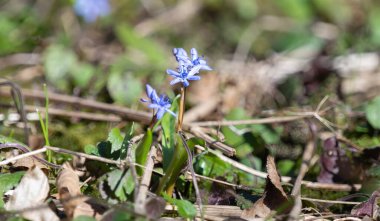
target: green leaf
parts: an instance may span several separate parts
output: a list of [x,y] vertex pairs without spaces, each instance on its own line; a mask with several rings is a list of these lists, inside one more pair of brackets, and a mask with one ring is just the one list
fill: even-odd
[[107,182],[112,192],[119,200],[123,201],[127,200],[128,195],[131,194],[135,187],[135,185],[132,174],[131,174],[130,170],[122,170],[116,169],[106,174],[107,178]]
[[152,39],[146,37],[142,37],[137,34],[132,27],[125,23],[122,24],[117,26],[116,29],[116,33],[121,42],[125,45],[126,48],[133,48],[140,51],[145,57],[146,63],[150,62],[149,63],[154,66],[159,67],[166,63],[166,55],[161,46]]
[[75,85],[80,87],[81,88],[86,88],[88,85],[91,79],[94,75],[96,71],[95,66],[94,68],[91,64],[85,63],[76,63],[76,64],[72,66],[70,73],[71,73],[71,76],[74,80]]
[[366,117],[371,126],[377,129],[380,129],[380,95],[369,102],[365,109]]
[[20,181],[22,177],[25,173],[24,171],[19,171],[19,172],[3,174],[0,174],[0,208],[3,208],[4,206],[3,196],[5,192],[15,187]]
[[[163,138],[162,139],[163,159],[163,167],[164,171],[166,171],[168,167],[173,156],[175,142],[176,124],[176,118],[169,114],[165,114],[162,119],[161,123],[162,129]],[[172,101],[171,111],[176,112],[177,112],[178,108],[178,103],[177,101],[179,97],[177,97]]]
[[195,217],[197,213],[197,211],[194,205],[190,202],[186,200],[180,200],[171,198],[170,196],[164,193],[163,196],[166,201],[173,205],[177,206],[177,210],[179,215],[182,217],[191,219]]
[[68,83],[69,71],[73,68],[77,61],[76,55],[70,50],[61,45],[52,45],[44,52],[44,64],[46,77],[48,80],[50,82],[60,89],[67,89]]
[[130,105],[136,102],[143,91],[143,87],[141,81],[129,73],[113,72],[112,71],[109,78],[107,83],[107,87],[108,91],[115,102],[122,104]]
[[90,145],[86,145],[84,148],[84,152],[87,154],[99,156],[99,152],[97,147],[93,145],[89,144]]
[[368,176],[374,177],[378,177],[376,178],[380,177],[380,166],[374,166],[369,169],[367,171]]
[[123,136],[122,136],[119,128],[114,128],[109,132],[108,137],[108,139],[106,139],[112,143],[111,152],[111,154],[115,152],[115,151],[119,151],[121,149],[123,142]]
[[92,217],[83,215],[81,215],[79,216],[74,218],[73,221],[96,221],[96,219]]
[[14,139],[10,137],[4,136],[0,134],[0,144],[9,143],[16,143],[24,145],[26,148],[26,145],[17,140]]
[[[135,152],[135,161],[137,164],[144,165],[146,164],[147,159],[149,151],[150,151],[153,140],[153,136],[152,131],[148,128],[146,133],[142,139],[137,146]],[[136,169],[137,174],[141,176],[142,175],[144,170],[142,168],[138,167]]]

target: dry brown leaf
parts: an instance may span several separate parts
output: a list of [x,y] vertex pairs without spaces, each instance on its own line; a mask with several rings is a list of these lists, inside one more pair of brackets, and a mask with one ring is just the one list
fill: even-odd
[[267,171],[268,175],[266,181],[266,185],[264,193],[262,197],[257,201],[256,201],[252,207],[243,211],[241,218],[249,220],[254,220],[257,218],[264,218],[270,215],[271,213],[276,211],[280,213],[286,213],[290,211],[291,207],[291,202],[284,191],[281,185],[280,178],[275,165],[274,158],[271,156],[267,156]]
[[34,209],[31,211],[22,212],[21,215],[25,218],[34,221],[54,221],[59,220],[55,213],[44,203],[44,201],[48,195],[49,191],[49,186],[48,179],[45,174],[41,169],[37,167],[33,167],[24,175],[19,184],[6,204],[5,207],[6,210],[21,210],[35,207],[39,207],[42,209]]
[[86,216],[90,216],[95,218],[96,220],[100,220],[102,219],[102,215],[106,212],[108,208],[98,204],[91,199],[89,198],[87,198],[87,199],[76,206],[73,212],[73,216],[74,218],[82,215]]
[[62,168],[63,168],[60,172],[57,177],[56,183],[58,191],[59,197],[63,205],[65,212],[68,217],[72,218],[75,208],[85,200],[81,195],[79,179],[78,175],[77,175],[68,162],[67,162],[63,164]]
[[[44,164],[40,162],[40,161],[33,157],[28,157],[17,160],[12,166],[12,168],[18,170],[25,170],[29,169],[33,167],[38,167],[44,171],[45,173],[46,174],[49,168]],[[40,155],[36,155],[36,157],[42,158],[42,154],[38,154]]]

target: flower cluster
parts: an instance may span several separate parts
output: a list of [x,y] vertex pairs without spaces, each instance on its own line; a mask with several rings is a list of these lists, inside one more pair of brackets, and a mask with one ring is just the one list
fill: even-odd
[[84,21],[88,23],[90,23],[95,22],[98,17],[100,17],[105,16],[109,14],[111,10],[108,0],[76,0],[75,2],[74,9],[77,15],[83,17]]
[[197,50],[194,48],[191,49],[191,58],[189,58],[186,51],[182,48],[174,48],[173,53],[178,63],[178,67],[176,71],[169,69],[167,70],[167,74],[168,74],[175,78],[169,84],[173,85],[180,82],[185,86],[183,87],[188,87],[190,83],[188,82],[191,81],[200,80],[200,76],[197,75],[200,70],[212,70],[207,64],[206,60],[202,57],[198,56]]
[[167,112],[171,114],[175,117],[176,117],[176,114],[174,113],[169,109],[171,106],[170,100],[166,95],[162,94],[159,96],[158,96],[156,91],[148,84],[146,86],[146,91],[147,95],[149,98],[149,100],[143,99],[141,99],[142,102],[146,102],[150,104],[147,106],[155,111],[156,118],[159,119],[163,116],[165,112]]
[[[188,87],[190,83],[188,82],[191,81],[200,80],[200,76],[196,75],[202,70],[212,70],[207,64],[206,60],[202,57],[198,56],[198,54],[195,48],[191,48],[191,58],[188,57],[187,53],[184,49],[180,48],[174,48],[173,53],[179,65],[176,71],[168,69],[167,73],[175,78],[169,83],[172,85],[181,82],[184,87]],[[146,86],[146,93],[150,100],[144,99],[140,101],[149,103],[148,107],[154,110],[155,115],[156,119],[161,119],[165,112],[167,112],[176,117],[176,114],[170,110],[171,104],[169,98],[163,94],[158,96],[155,90],[148,84]]]

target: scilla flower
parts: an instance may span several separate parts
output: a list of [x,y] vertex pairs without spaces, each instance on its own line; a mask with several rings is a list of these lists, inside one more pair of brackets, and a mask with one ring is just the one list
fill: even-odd
[[148,103],[148,107],[154,110],[156,118],[159,119],[161,119],[163,115],[167,112],[176,117],[176,114],[174,113],[169,109],[171,106],[170,100],[166,95],[162,94],[159,96],[158,96],[156,91],[148,84],[146,86],[146,92],[149,99],[150,100],[145,99],[141,99],[142,102],[144,102]]
[[86,21],[84,22],[90,23],[95,22],[98,17],[107,16],[110,12],[110,6],[108,0],[76,0],[75,2],[74,9],[77,15],[81,16]]
[[179,66],[176,71],[168,69],[167,73],[175,78],[169,84],[173,85],[180,82],[186,87],[189,86],[189,80],[200,80],[200,76],[197,76],[200,70],[212,70],[207,64],[206,59],[205,61],[203,57],[199,57],[196,49],[194,48],[191,49],[191,60],[188,56],[186,51],[182,48],[174,48],[173,53],[175,57],[179,64]]

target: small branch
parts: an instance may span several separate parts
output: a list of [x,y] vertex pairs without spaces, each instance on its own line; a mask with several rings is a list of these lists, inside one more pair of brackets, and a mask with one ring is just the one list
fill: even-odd
[[[17,143],[3,143],[5,144],[0,144],[0,151],[1,149],[10,148],[16,148],[21,151],[25,153],[27,153],[31,152],[28,148],[21,144]],[[42,163],[49,166],[57,169],[61,167],[60,165],[57,165],[53,163],[51,163],[42,158],[36,156],[32,154],[31,157],[32,157]]]
[[49,146],[45,146],[45,148],[54,152],[67,154],[74,155],[79,157],[83,157],[87,159],[94,160],[102,162],[116,165],[120,167],[124,167],[125,166],[123,162],[122,161],[118,161],[112,160],[106,158],[100,157],[94,155],[84,154],[86,153],[77,152],[61,148],[57,147]]
[[313,117],[313,115],[309,114],[310,115],[296,116],[289,116],[277,117],[273,117],[258,119],[241,120],[227,121],[211,121],[195,122],[187,124],[191,127],[200,126],[198,127],[203,127],[224,126],[231,126],[242,125],[263,124],[282,123],[286,122],[290,122],[296,120]]
[[39,149],[22,154],[16,156],[5,160],[0,162],[0,166],[6,165],[14,161],[25,158],[30,157],[36,155],[40,153],[46,152],[47,148],[42,148],[40,149]]
[[202,219],[203,221],[202,203],[201,196],[195,174],[193,166],[192,153],[189,147],[188,146],[183,134],[182,135],[181,131],[177,134],[179,134],[182,140],[184,146],[186,150],[188,157],[188,167],[192,176],[193,182],[194,187],[196,195],[196,202],[198,205],[199,206]]
[[[112,104],[105,103],[78,97],[60,94],[54,93],[49,93],[49,98],[50,102],[54,102],[67,104],[84,108],[89,108],[87,109],[94,110],[103,111],[107,113],[112,113],[118,115],[123,119],[127,120],[140,122],[144,124],[149,124],[151,119],[150,113],[141,111],[134,110],[124,107]],[[45,98],[43,91],[35,90],[22,89],[24,97],[27,99],[35,99],[44,100]],[[0,90],[0,95],[4,95],[9,96],[10,94],[9,92]]]
[[361,203],[361,202],[345,201],[333,200],[329,200],[317,199],[305,197],[301,197],[302,200],[306,200],[312,202],[324,203],[329,204],[338,204],[353,205],[357,205]]
[[138,189],[138,193],[136,198],[135,199],[135,212],[141,214],[146,214],[145,207],[145,203],[147,195],[149,185],[151,180],[154,164],[154,160],[153,158],[156,151],[156,149],[153,145],[149,153],[147,161],[145,170],[141,180],[140,186]]
[[[309,121],[309,125],[311,137],[309,142],[307,144],[303,154],[301,167],[298,175],[294,184],[291,194],[294,198],[295,202],[293,207],[289,214],[288,220],[297,220],[299,219],[299,215],[301,212],[302,207],[301,194],[301,189],[302,181],[305,175],[309,169],[314,152],[315,152],[317,139],[316,132],[316,128],[314,124],[310,122]],[[319,110],[321,105],[319,106],[318,106],[317,110]]]
[[191,127],[190,130],[191,133],[196,136],[201,138],[207,142],[210,146],[221,151],[222,151],[222,153],[228,156],[234,156],[236,152],[237,151],[233,148],[223,143],[216,140],[202,131],[203,130],[199,127]]

